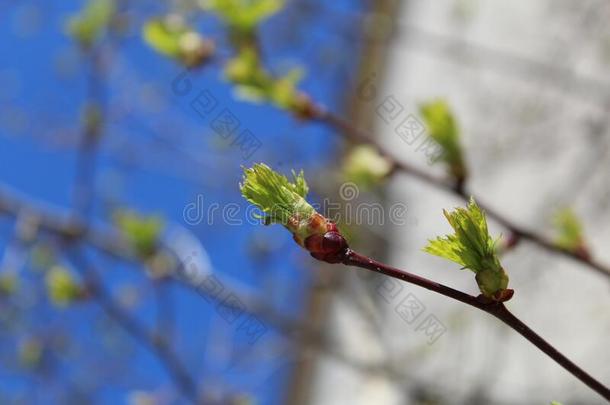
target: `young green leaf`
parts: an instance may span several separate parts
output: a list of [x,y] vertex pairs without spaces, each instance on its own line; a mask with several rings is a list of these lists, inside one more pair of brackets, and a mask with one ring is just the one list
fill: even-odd
[[239,53],[233,58],[227,62],[224,72],[226,79],[236,85],[236,97],[253,102],[270,102],[279,108],[298,112],[302,106],[302,96],[297,87],[298,82],[302,79],[303,74],[301,69],[293,69],[283,76],[277,77],[272,76],[262,65],[258,54],[254,48],[250,47],[243,47]]
[[314,208],[304,200],[309,190],[302,171],[298,175],[293,171],[293,182],[289,181],[286,177],[274,171],[267,165],[260,163],[244,171],[243,183],[239,185],[241,192],[245,199],[259,208],[266,214],[265,224],[278,223],[288,227],[292,227],[295,218],[308,218],[315,213]]
[[69,19],[67,29],[70,35],[80,44],[82,48],[87,49],[91,47],[103,34],[110,24],[116,11],[116,5],[114,0],[89,0],[81,11],[76,15]]
[[262,163],[257,163],[252,168],[244,169],[243,181],[240,185],[241,193],[245,199],[263,211],[266,224],[278,223],[287,228],[293,235],[295,241],[310,252],[313,257],[333,263],[340,262],[347,248],[347,244],[334,223],[317,212],[305,199],[309,190],[302,171],[298,174],[292,171],[293,181],[274,171],[268,166]]
[[460,141],[459,130],[454,116],[446,102],[442,100],[436,100],[420,105],[420,111],[426,124],[429,137],[440,146],[442,152],[436,158],[437,161],[444,161],[448,166],[449,170],[457,180],[463,180],[467,173]]
[[143,28],[143,37],[147,44],[158,52],[174,59],[181,63],[187,67],[195,67],[200,65],[211,56],[214,51],[214,44],[209,40],[203,38],[200,34],[186,26],[184,22],[177,16],[170,16],[164,19],[153,19],[146,23]]
[[507,294],[512,294],[512,290],[506,290],[508,283],[508,276],[501,265],[496,252],[495,241],[489,234],[485,214],[472,198],[466,208],[457,208],[452,212],[443,211],[445,216],[454,230],[454,234],[440,237],[435,240],[430,240],[428,246],[424,248],[425,252],[450,260],[476,273],[475,277],[480,290],[484,296],[498,300],[507,300]]

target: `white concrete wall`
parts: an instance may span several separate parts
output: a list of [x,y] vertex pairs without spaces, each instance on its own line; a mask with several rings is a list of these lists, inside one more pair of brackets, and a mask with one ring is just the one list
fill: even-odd
[[[399,17],[399,29],[391,44],[389,68],[384,88],[379,89],[377,103],[391,95],[404,106],[405,113],[416,113],[418,102],[437,97],[447,98],[459,119],[471,174],[469,184],[484,201],[527,227],[549,233],[549,216],[557,206],[572,205],[584,220],[587,236],[596,256],[610,264],[610,136],[608,110],[610,94],[610,1],[456,0],[406,1]],[[357,275],[349,276],[346,289],[338,293],[330,322],[336,348],[361,362],[386,362],[393,371],[364,372],[327,357],[319,362],[313,395],[315,404],[424,404],[412,392],[425,388],[439,395],[441,403],[458,404],[492,403],[547,404],[554,399],[566,404],[602,404],[603,400],[519,336],[490,317],[419,288],[407,286],[388,305],[383,298],[390,296],[387,288],[366,287]],[[536,331],[595,376],[610,384],[610,284],[602,277],[574,262],[546,253],[526,242],[502,259],[516,293],[508,306]],[[407,176],[397,176],[389,186],[388,204],[405,201],[417,223],[386,228],[393,238],[388,262],[476,295],[473,273],[458,270],[456,265],[420,252],[427,239],[450,231],[441,211],[463,202]],[[428,166],[425,155],[401,140],[391,126],[379,120],[376,131],[398,157],[443,176],[442,167]],[[426,307],[422,317],[410,325],[394,312],[396,305],[410,292]],[[416,324],[431,313],[447,327],[447,332],[430,346]],[[491,229],[495,235],[504,230],[492,222]]]

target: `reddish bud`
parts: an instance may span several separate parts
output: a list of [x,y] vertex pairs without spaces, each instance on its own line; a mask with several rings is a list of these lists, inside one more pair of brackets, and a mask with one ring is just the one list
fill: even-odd
[[511,299],[514,294],[514,290],[512,289],[504,289],[497,291],[494,295],[493,299],[498,302],[505,302]]
[[344,254],[348,247],[346,240],[341,234],[335,231],[325,232],[325,235],[312,235],[305,240],[305,247],[311,254],[311,256],[317,259],[331,263],[337,263],[342,262]]
[[343,262],[343,256],[342,254],[338,254],[330,253],[332,254],[316,253],[310,253],[311,256],[318,260],[324,261],[328,263],[334,264]]
[[339,253],[343,251],[347,248],[347,243],[344,237],[339,233],[335,231],[330,231],[325,234],[323,238],[322,246],[323,248],[323,252],[328,253]]

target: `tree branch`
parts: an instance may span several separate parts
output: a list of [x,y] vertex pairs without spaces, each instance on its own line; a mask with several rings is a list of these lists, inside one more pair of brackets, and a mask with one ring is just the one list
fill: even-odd
[[105,85],[104,46],[102,45],[82,52],[82,56],[86,58],[87,67],[86,90],[86,98],[84,102],[83,114],[80,135],[80,143],[77,149],[76,158],[76,175],[74,180],[73,201],[75,211],[84,217],[88,217],[91,213],[95,199],[96,161],[99,144],[103,134],[105,116],[106,102],[104,93]]
[[582,255],[570,250],[565,249],[555,244],[547,238],[533,231],[516,224],[502,214],[483,203],[481,199],[475,195],[463,183],[453,183],[436,177],[416,167],[395,158],[392,153],[375,140],[373,135],[354,126],[347,120],[317,105],[311,104],[311,118],[337,129],[349,139],[357,142],[370,144],[383,156],[389,161],[392,166],[391,174],[399,172],[408,174],[439,189],[452,193],[467,202],[472,195],[488,216],[506,228],[517,240],[521,239],[529,241],[549,252],[564,256],[582,264],[610,280],[610,266],[606,265],[587,255]]
[[[111,230],[98,227],[87,227],[83,221],[73,215],[69,215],[45,204],[44,205],[21,196],[17,193],[0,188],[0,214],[5,214],[16,217],[23,213],[27,213],[33,216],[39,229],[65,240],[84,243],[113,258],[127,262],[146,266],[137,260],[126,247],[127,245],[117,233]],[[248,313],[259,317],[266,323],[274,327],[285,336],[327,355],[346,365],[364,372],[382,373],[396,380],[400,377],[396,371],[390,370],[383,363],[369,363],[353,359],[329,346],[327,340],[319,333],[313,330],[305,323],[296,321],[273,310],[270,306],[258,299],[241,294],[225,285],[225,289],[229,295],[234,294],[244,305],[244,310]],[[188,282],[185,277],[175,277],[180,285],[198,294],[206,294],[205,290]],[[221,304],[222,299],[213,294],[207,294],[210,298]],[[182,264],[179,260],[178,268],[174,269],[176,273],[183,272]],[[144,330],[137,328],[139,333],[144,334]],[[102,285],[98,278],[97,285]],[[120,309],[114,304],[115,309]]]
[[139,343],[148,348],[151,353],[157,357],[168,373],[181,393],[193,403],[198,404],[200,403],[197,385],[164,337],[150,332],[127,312],[114,302],[110,294],[105,288],[95,270],[82,254],[74,253],[70,255],[73,261],[84,276],[89,294],[97,301],[106,314],[118,324]]
[[528,340],[566,370],[610,402],[610,389],[597,380],[570,360],[531,329],[507,309],[503,303],[490,301],[481,296],[476,297],[444,285],[402,270],[384,264],[357,253],[348,248],[342,261],[345,265],[363,268],[395,278],[424,288],[477,308],[494,316]]

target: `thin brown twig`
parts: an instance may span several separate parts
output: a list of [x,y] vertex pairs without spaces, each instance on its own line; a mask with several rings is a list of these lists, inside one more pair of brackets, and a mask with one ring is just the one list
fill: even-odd
[[[312,105],[309,116],[313,119],[326,124],[338,130],[350,139],[360,143],[366,143],[376,148],[378,152],[388,160],[392,166],[392,174],[399,172],[409,174],[418,179],[439,189],[452,193],[465,200],[469,199],[474,194],[462,183],[450,182],[432,175],[427,172],[405,162],[397,159],[370,134],[354,126],[347,120],[319,106]],[[515,238],[529,241],[549,252],[564,256],[582,264],[601,275],[610,279],[610,266],[600,262],[589,255],[585,255],[560,247],[544,236],[515,223],[502,214],[481,201],[480,197],[474,196],[478,204],[487,214],[491,218],[507,229]]]
[[[578,378],[602,395],[608,394],[607,388],[581,369],[560,353],[515,317],[501,304],[494,304],[486,303],[470,295],[443,285],[383,264],[350,251],[344,260],[344,264],[367,269],[418,285],[480,309],[495,316],[522,335]],[[15,196],[0,192],[0,213],[4,212],[13,215],[26,210],[36,216],[40,227],[68,240],[84,240],[93,246],[110,255],[125,260],[134,260],[121,246],[120,240],[116,239],[114,235],[92,230],[84,226],[79,221],[61,216],[56,213],[42,210],[36,204],[28,203]],[[282,318],[278,324],[278,319],[274,318],[273,323],[280,326],[280,330],[292,330],[297,325]],[[257,308],[253,312],[259,314],[266,312],[250,301],[246,307],[250,310]],[[138,334],[145,333],[138,329],[128,325],[129,330]],[[306,332],[305,336],[312,337],[306,329],[297,328],[301,333]],[[116,308],[106,307],[114,313]],[[149,335],[148,342],[155,342]],[[272,320],[265,316],[267,321]]]
[[164,337],[150,332],[133,317],[116,304],[100,279],[97,272],[82,254],[76,253],[71,255],[72,260],[78,267],[85,279],[88,293],[97,301],[106,314],[118,324],[139,343],[149,349],[152,354],[156,356],[167,371],[176,386],[185,398],[196,404],[201,403],[198,392],[197,385]]
[[503,303],[487,300],[483,298],[474,296],[433,281],[399,269],[392,267],[359,254],[348,248],[344,255],[343,264],[363,268],[395,278],[427,289],[474,307],[493,315],[533,344],[557,363],[593,390],[610,402],[610,389],[600,382],[574,363],[526,325],[517,317],[509,311]]
[[[77,149],[76,160],[76,175],[73,193],[74,207],[75,211],[84,217],[88,217],[93,207],[94,202],[97,152],[102,135],[104,114],[104,87],[105,83],[102,48],[94,48],[83,53],[89,66],[88,76],[86,80],[87,92],[87,97],[85,101],[83,112],[85,116],[81,125],[80,143]],[[92,114],[100,115],[92,118]]]

